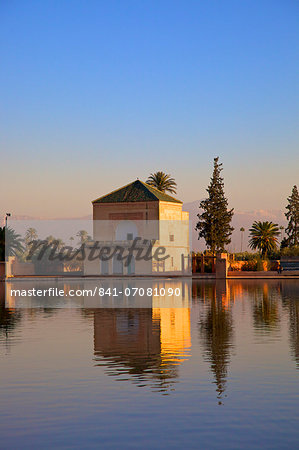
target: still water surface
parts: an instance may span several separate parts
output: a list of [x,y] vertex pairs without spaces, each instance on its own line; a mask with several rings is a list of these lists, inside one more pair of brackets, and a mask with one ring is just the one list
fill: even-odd
[[0,340],[0,448],[85,448],[262,448],[298,448],[299,440],[298,414],[299,410],[299,280],[231,280],[226,282],[202,281],[193,280],[189,287],[190,307],[162,307],[156,304],[151,308],[42,308],[8,309],[4,307],[4,283],[1,284]]

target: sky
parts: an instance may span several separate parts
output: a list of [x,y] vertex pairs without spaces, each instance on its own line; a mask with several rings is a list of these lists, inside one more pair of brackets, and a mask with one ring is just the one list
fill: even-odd
[[205,197],[215,155],[219,156],[224,168],[225,190],[230,206],[242,211],[284,209],[293,185],[299,184],[298,69],[299,2],[294,0],[158,1],[82,1],[47,0],[35,1],[0,0],[0,111],[1,185],[0,216],[6,213],[39,217],[79,217],[91,213],[91,201],[138,178],[145,181],[151,172],[162,170],[172,175],[178,183],[178,199],[189,202]]

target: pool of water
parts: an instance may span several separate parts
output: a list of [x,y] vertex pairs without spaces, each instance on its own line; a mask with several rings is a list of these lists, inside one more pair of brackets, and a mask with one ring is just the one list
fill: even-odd
[[160,302],[153,302],[152,307],[135,306],[100,308],[88,308],[79,302],[75,305],[46,307],[13,307],[5,308],[4,292],[6,287],[1,283],[0,332],[0,449],[39,448],[192,448],[297,448],[299,441],[298,413],[299,409],[299,280],[267,280],[193,281],[184,287],[184,281],[176,280],[174,286],[181,286],[189,300],[188,304],[164,305]]

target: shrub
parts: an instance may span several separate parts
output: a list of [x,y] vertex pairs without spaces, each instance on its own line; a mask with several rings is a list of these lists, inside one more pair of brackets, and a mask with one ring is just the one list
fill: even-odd
[[257,261],[255,260],[247,260],[243,266],[241,268],[242,271],[256,271],[257,269]]
[[286,247],[282,249],[281,250],[281,256],[299,256],[299,246],[294,246],[292,247]]
[[272,260],[268,262],[268,270],[273,271],[278,271],[279,267],[279,261],[277,260]]
[[204,264],[204,272],[208,273],[212,273],[212,261],[205,261]]
[[234,259],[237,261],[251,261],[256,259],[258,255],[257,253],[253,253],[249,252],[246,251],[246,252],[235,253],[234,255]]
[[[267,271],[267,260],[265,259],[264,261],[262,260],[261,256],[258,256],[256,260],[256,270],[259,271],[264,271],[266,269]],[[264,264],[264,262],[265,260],[266,264]]]
[[271,260],[276,260],[280,259],[281,254],[280,250],[274,250],[268,253],[268,259]]
[[[261,256],[256,256],[255,259],[250,259],[252,260],[245,261],[241,268],[241,271],[262,271],[273,270],[277,270],[277,261],[270,261],[266,259],[262,260]],[[276,268],[271,268],[274,267]]]

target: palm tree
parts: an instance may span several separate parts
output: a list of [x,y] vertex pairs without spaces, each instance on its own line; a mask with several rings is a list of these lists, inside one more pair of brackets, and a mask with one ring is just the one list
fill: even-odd
[[170,175],[165,173],[162,171],[158,171],[153,174],[151,173],[146,183],[162,192],[166,192],[167,191],[173,194],[176,194],[176,189],[177,185],[174,179]]
[[56,240],[56,238],[54,236],[50,235],[46,237],[45,240],[49,246],[50,245],[53,244]]
[[80,230],[77,234],[76,236],[80,238],[80,243],[81,245],[91,240],[91,236],[89,236],[87,231],[85,230]]
[[57,250],[61,250],[64,246],[65,248],[65,244],[64,241],[60,238],[59,238],[55,240],[55,245],[57,246]]
[[259,221],[255,221],[250,229],[250,234],[251,238],[249,241],[249,246],[254,250],[258,249],[261,253],[263,257],[266,257],[267,253],[272,250],[275,250],[278,242],[277,235],[278,237],[280,233],[278,225],[267,221],[263,222]]
[[37,231],[35,228],[31,227],[26,231],[25,238],[25,242],[27,247],[30,243],[38,238]]
[[23,241],[20,235],[15,232],[12,228],[3,226],[5,227],[0,228],[0,261],[5,261],[5,256],[15,256],[24,251],[24,248],[22,244]]
[[56,247],[57,250],[59,250],[65,246],[65,244],[61,238],[55,238],[54,236],[50,235],[51,236],[47,236],[45,240],[46,240],[47,244],[47,245]]
[[241,252],[242,254],[243,244],[243,243],[245,228],[243,227],[240,228],[241,236]]

